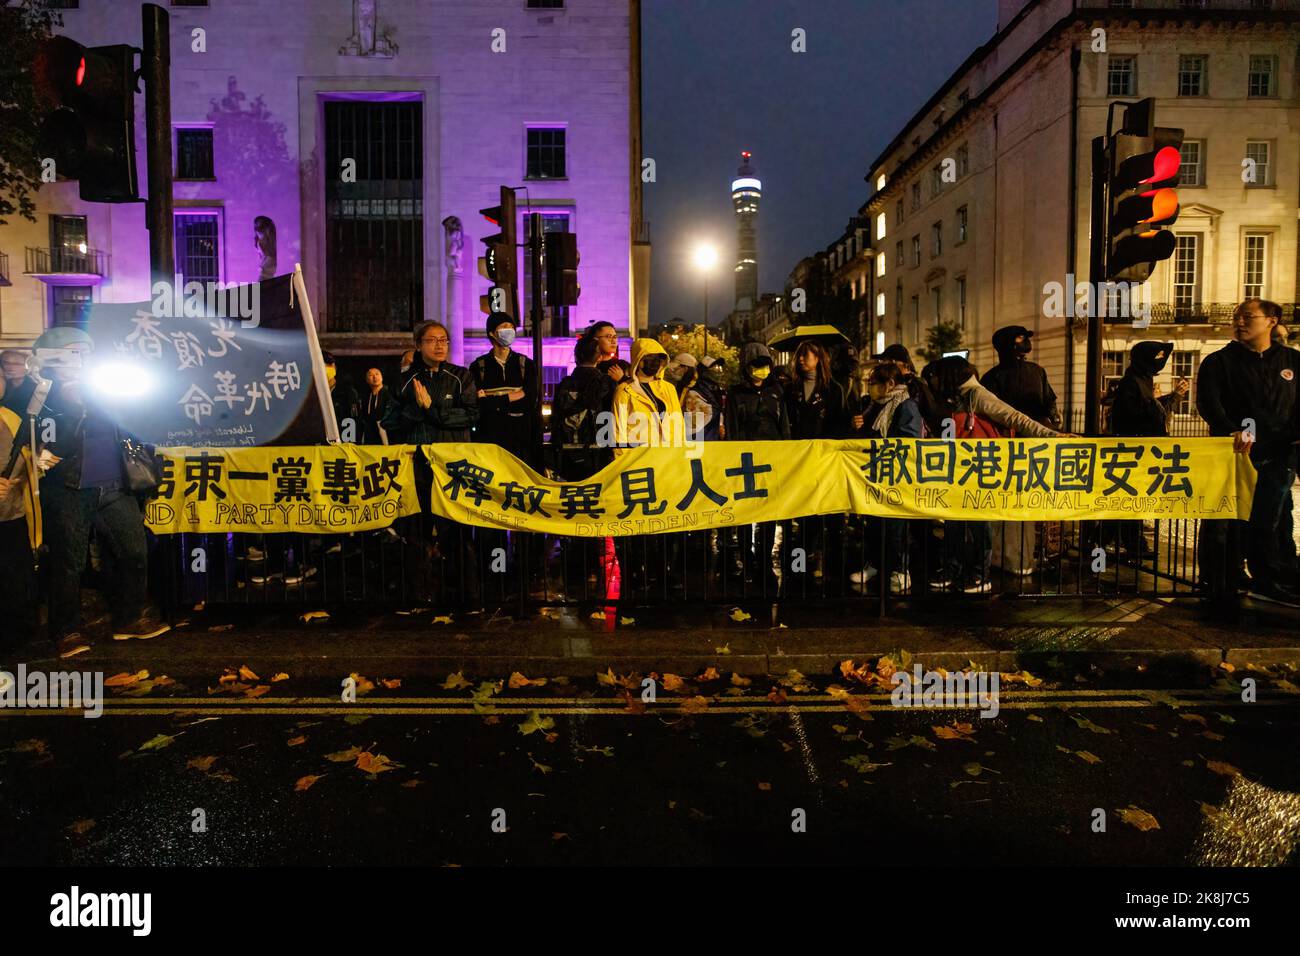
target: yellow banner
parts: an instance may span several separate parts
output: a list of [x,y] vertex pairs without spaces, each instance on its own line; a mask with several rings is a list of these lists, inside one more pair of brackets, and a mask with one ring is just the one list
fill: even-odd
[[329,446],[226,448],[158,448],[163,460],[163,482],[156,496],[145,503],[146,526],[155,533],[196,532],[270,532],[340,533],[388,527],[396,518],[419,512],[413,465],[416,446],[362,446],[342,444]]
[[1247,457],[1233,453],[1231,438],[1107,438],[1103,439],[883,440],[695,443],[691,448],[636,448],[584,482],[551,482],[496,445],[448,443],[422,446],[433,467],[431,506],[435,513],[464,524],[591,537],[662,533],[845,512],[895,517],[970,520],[1043,520],[1175,518],[1247,519],[1256,477]]

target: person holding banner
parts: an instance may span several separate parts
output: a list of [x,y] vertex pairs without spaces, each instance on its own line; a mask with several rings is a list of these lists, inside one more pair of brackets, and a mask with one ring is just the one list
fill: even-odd
[[[469,369],[449,363],[450,336],[445,325],[432,319],[418,324],[412,332],[417,351],[410,370],[401,383],[381,424],[394,444],[422,444],[471,441],[471,429],[479,420],[476,387]],[[475,601],[477,597],[478,578],[470,530],[430,514],[430,497],[433,478],[432,468],[422,453],[416,452],[415,475],[421,514],[408,518],[404,534],[409,550],[405,566],[409,594],[421,594],[426,582],[419,580],[433,551],[438,551],[443,563],[458,556],[450,553],[444,543],[455,538],[454,551],[458,552],[460,593]],[[454,584],[443,577],[442,585],[446,591]]]
[[171,627],[146,610],[148,556],[143,517],[138,499],[125,488],[122,437],[114,421],[83,393],[82,365],[93,353],[93,340],[84,330],[59,326],[41,334],[34,346],[41,371],[55,382],[41,411],[54,431],[50,448],[57,460],[42,482],[41,491],[45,533],[49,544],[50,588],[50,627],[61,657],[71,657],[90,649],[82,632],[80,589],[92,528],[105,554],[112,557],[113,581],[106,594],[113,615],[113,640],[149,639],[167,632]]
[[[792,439],[838,439],[848,437],[850,425],[844,388],[832,378],[831,364],[826,348],[809,339],[798,346],[791,364],[791,380],[785,387],[785,398]],[[799,520],[800,535],[790,544],[805,548],[809,555],[816,555],[818,566],[814,574],[822,574],[824,585],[840,580],[843,560],[844,522],[843,515],[808,516]]]
[[533,360],[514,351],[512,345],[516,337],[517,321],[508,314],[494,311],[487,319],[487,333],[492,345],[491,351],[475,359],[470,365],[480,417],[476,431],[476,440],[496,444],[536,470],[541,468],[541,437],[540,406],[536,389],[536,376]]

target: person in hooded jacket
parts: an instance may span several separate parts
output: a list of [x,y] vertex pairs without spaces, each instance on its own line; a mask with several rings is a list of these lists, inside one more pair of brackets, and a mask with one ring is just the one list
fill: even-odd
[[1057,429],[1060,424],[1056,395],[1050,384],[1046,371],[1039,365],[1026,359],[1032,350],[1031,340],[1034,332],[1022,326],[1008,326],[997,330],[992,337],[992,343],[999,357],[998,364],[984,373],[980,380],[983,386],[1008,405],[1042,425]]
[[[1190,389],[1186,379],[1179,379],[1169,394],[1157,397],[1154,379],[1165,367],[1174,350],[1174,342],[1143,341],[1135,344],[1130,351],[1130,361],[1125,373],[1117,385],[1111,402],[1108,422],[1110,434],[1119,437],[1164,437],[1168,435],[1168,420],[1173,404]],[[1143,533],[1144,522],[1139,520],[1126,520],[1110,523],[1121,546],[1133,560],[1149,560],[1154,558],[1154,551],[1147,546]]]

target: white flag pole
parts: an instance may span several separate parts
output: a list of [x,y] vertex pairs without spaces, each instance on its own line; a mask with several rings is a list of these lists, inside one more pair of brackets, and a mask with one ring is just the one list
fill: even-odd
[[339,430],[330,393],[324,361],[317,334],[314,318],[306,290],[300,263],[295,263],[292,284],[292,289],[298,297],[300,311],[302,315],[312,363],[313,380],[321,407],[327,442],[333,444],[340,443]]

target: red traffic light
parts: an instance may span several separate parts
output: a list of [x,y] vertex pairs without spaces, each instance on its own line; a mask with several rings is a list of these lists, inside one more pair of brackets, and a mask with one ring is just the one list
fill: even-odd
[[81,86],[84,80],[86,69],[86,61],[84,56],[81,56],[76,72],[75,80],[76,86]]
[[1177,147],[1167,146],[1157,151],[1153,161],[1153,173],[1149,178],[1141,180],[1142,183],[1158,182],[1175,177],[1179,172],[1181,165],[1181,155]]

